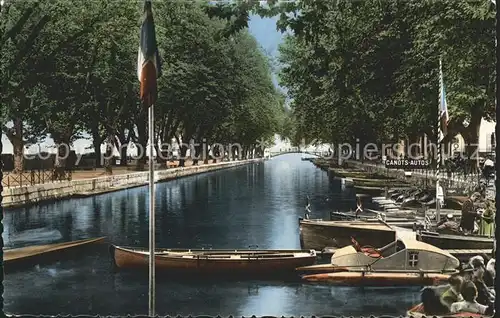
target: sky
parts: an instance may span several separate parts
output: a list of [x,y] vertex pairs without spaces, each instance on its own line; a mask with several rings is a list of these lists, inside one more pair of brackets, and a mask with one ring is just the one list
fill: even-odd
[[[249,22],[249,31],[256,39],[264,51],[265,52],[272,57],[277,57],[279,44],[282,42],[284,35],[276,29],[276,22],[279,17],[269,18],[262,18],[258,16],[251,16]],[[92,145],[91,139],[80,139],[73,142],[74,149],[77,153],[92,152],[93,150],[87,148]],[[49,136],[38,146],[34,146],[27,150],[30,153],[35,153],[40,150],[53,152],[47,148],[54,145],[53,141]],[[7,153],[11,154],[13,152],[12,145],[5,135],[2,134],[3,153]],[[273,73],[273,80],[276,86],[278,86],[277,76]],[[105,145],[101,146],[102,151],[105,151]]]

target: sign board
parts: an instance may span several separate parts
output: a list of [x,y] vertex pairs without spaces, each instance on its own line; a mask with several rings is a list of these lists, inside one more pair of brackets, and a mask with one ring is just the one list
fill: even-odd
[[389,158],[385,160],[385,167],[391,169],[409,169],[407,170],[416,169],[426,169],[430,167],[430,160],[422,159],[389,159]]

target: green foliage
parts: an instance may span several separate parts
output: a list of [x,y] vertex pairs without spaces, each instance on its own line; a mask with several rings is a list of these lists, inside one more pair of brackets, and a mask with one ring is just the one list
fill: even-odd
[[[139,27],[142,16],[142,1],[21,1],[8,0],[3,7],[0,38],[2,42],[2,92],[1,103],[4,116],[3,124],[15,120],[25,123],[22,134],[43,138],[47,133],[58,142],[70,142],[86,131],[99,143],[110,136],[117,135],[121,139],[128,134],[136,141],[144,142],[146,133],[145,112],[138,101],[137,54],[139,39]],[[269,138],[279,130],[284,99],[274,87],[271,78],[271,65],[253,38],[244,27],[228,31],[228,21],[208,14],[205,2],[169,1],[154,2],[153,10],[163,71],[163,75],[159,80],[159,99],[155,105],[157,133],[160,141],[169,142],[173,136],[182,136],[183,141],[207,139],[217,142],[237,142],[251,148],[258,140]]]
[[[293,10],[301,13],[293,15],[283,12],[279,27],[294,31],[280,48],[282,68],[280,77],[282,85],[288,88],[296,121],[298,133],[307,138],[318,138],[326,142],[339,142],[352,141],[357,138],[364,142],[382,142],[395,141],[400,138],[413,138],[424,133],[434,139],[437,119],[439,90],[439,57],[443,59],[443,71],[451,120],[449,128],[451,137],[458,133],[468,136],[475,142],[473,134],[482,117],[494,119],[494,94],[495,80],[494,35],[495,30],[494,9],[489,2],[423,1],[333,1],[320,0],[311,2],[299,2]],[[468,128],[463,126],[464,119],[471,123]]]

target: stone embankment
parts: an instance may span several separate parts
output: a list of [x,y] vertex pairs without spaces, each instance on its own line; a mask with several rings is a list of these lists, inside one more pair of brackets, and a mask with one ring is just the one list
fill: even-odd
[[[2,205],[5,207],[16,207],[35,204],[40,202],[75,197],[85,197],[146,185],[149,181],[149,171],[143,172],[136,172],[111,176],[50,183],[28,186],[4,188]],[[155,182],[165,181],[206,172],[248,164],[262,161],[264,159],[250,159],[245,160],[215,163],[196,166],[181,167],[155,171]]]

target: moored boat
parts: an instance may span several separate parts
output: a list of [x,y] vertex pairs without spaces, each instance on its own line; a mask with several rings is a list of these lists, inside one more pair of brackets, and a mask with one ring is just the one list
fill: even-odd
[[485,249],[492,250],[494,243],[494,238],[485,236],[474,235],[446,234],[436,232],[426,231],[421,231],[417,233],[417,239],[421,241],[435,246],[442,249]]
[[[294,274],[297,267],[306,266],[315,264],[317,257],[315,250],[306,251],[302,250],[214,250],[192,249],[157,249],[155,253],[155,264],[157,270],[169,274],[207,275],[238,276],[247,277]],[[122,269],[148,269],[149,261],[149,250],[141,248],[127,248],[111,245],[111,251],[116,267]]]
[[309,282],[327,283],[342,286],[374,286],[381,287],[404,286],[422,286],[433,285],[448,281],[449,275],[437,273],[420,274],[418,273],[397,273],[355,272],[348,271],[344,272],[327,273],[307,275],[303,276],[303,279]]
[[457,274],[460,261],[447,252],[428,244],[411,239],[398,238],[398,240],[378,249],[371,246],[363,246],[353,238],[352,244],[343,248],[336,250],[331,259],[331,268],[335,270],[326,274],[327,266],[323,269],[318,266],[301,268],[302,272],[318,270],[317,274],[304,275],[303,279],[310,282],[321,282],[339,285],[391,286],[398,286],[417,285],[421,286],[438,284],[447,281],[451,274]]
[[303,266],[296,268],[296,270],[299,274],[304,275],[310,274],[329,273],[335,272],[348,271],[348,267],[342,267],[331,264],[316,264],[318,265]]
[[105,237],[86,239],[61,243],[52,244],[9,249],[4,249],[3,264],[6,269],[12,269],[24,265],[28,265],[38,261],[47,260],[57,260],[59,256],[66,252],[71,252],[92,244],[102,243],[104,241]]
[[320,219],[307,219],[299,218],[299,231],[301,248],[308,249],[322,250],[325,248],[340,248],[350,244],[352,236],[363,245],[384,246],[395,241],[398,233],[399,236],[403,235],[412,237],[416,237],[416,233],[411,229],[415,226],[415,221],[400,221],[388,223],[379,219],[378,222],[372,221],[353,220],[343,221],[327,221]]
[[354,185],[354,187],[353,187],[356,192],[357,193],[362,194],[366,194],[374,196],[377,196],[385,192],[385,188],[384,187],[376,186],[362,186]]
[[[320,219],[307,219],[299,218],[299,231],[301,248],[308,249],[322,250],[331,247],[342,247],[348,245],[350,241],[350,237],[353,236],[363,244],[371,244],[377,246],[383,246],[395,240],[396,232],[403,233],[414,237],[418,240],[435,246],[445,250],[462,250],[466,249],[475,250],[493,250],[494,238],[485,236],[441,233],[430,231],[421,231],[422,221],[418,219],[414,221],[402,218],[393,218],[383,221],[379,219],[349,220],[350,216],[349,214],[342,215],[338,214],[336,218],[345,218],[341,221],[327,221]],[[436,223],[431,221],[431,226]]]
[[381,222],[377,223],[372,222],[354,221],[329,221],[299,218],[299,227],[301,248],[306,249],[322,250],[326,247],[335,247],[339,248],[350,244],[351,237],[355,237],[360,243],[364,245],[368,244],[378,246],[383,246],[395,241],[396,235],[395,229]]
[[369,222],[380,223],[380,219],[379,215],[384,217],[384,220],[388,223],[401,223],[397,226],[412,228],[415,222],[419,223],[424,221],[424,217],[417,217],[415,211],[412,210],[408,211],[399,211],[399,210],[387,212],[373,210],[364,208],[362,211],[358,213],[350,211],[351,212],[330,212],[330,221],[337,221],[341,220],[348,221],[348,220],[352,221],[357,220]]

